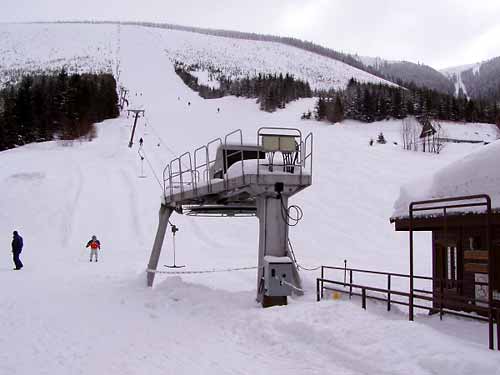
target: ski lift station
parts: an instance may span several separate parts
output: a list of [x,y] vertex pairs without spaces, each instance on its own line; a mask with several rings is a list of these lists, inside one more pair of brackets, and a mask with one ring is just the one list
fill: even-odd
[[288,238],[289,226],[293,226],[302,216],[302,210],[296,206],[288,207],[288,199],[312,184],[313,140],[312,132],[304,137],[299,129],[263,127],[258,130],[255,143],[244,143],[242,130],[237,130],[221,138],[217,138],[191,152],[187,152],[170,161],[163,171],[163,193],[159,216],[159,223],[148,266],[147,279],[148,286],[152,287],[169,221],[173,212],[195,216],[233,217],[246,216],[257,216],[259,223],[259,239],[257,287],[257,300],[264,307],[286,304],[288,295],[303,293],[297,266],[292,255]]

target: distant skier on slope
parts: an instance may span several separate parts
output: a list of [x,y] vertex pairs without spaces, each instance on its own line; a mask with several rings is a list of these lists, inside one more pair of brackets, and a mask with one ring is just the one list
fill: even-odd
[[14,270],[19,270],[23,267],[23,263],[21,261],[19,257],[22,251],[23,245],[23,240],[21,236],[19,235],[17,231],[14,231],[13,234],[12,246],[13,260],[15,264],[15,266]]
[[95,255],[95,262],[98,262],[98,255],[97,250],[100,249],[100,242],[95,235],[93,235],[90,241],[87,243],[86,248],[90,247],[91,248],[90,257],[90,262],[92,262],[92,260],[94,257]]
[[139,144],[142,149],[143,143],[143,138],[141,137],[139,141]]

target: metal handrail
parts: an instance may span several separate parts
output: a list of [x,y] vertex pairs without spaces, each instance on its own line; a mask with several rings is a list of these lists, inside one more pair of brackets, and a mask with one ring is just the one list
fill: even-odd
[[[321,266],[321,278],[325,278],[325,274],[324,270],[327,269],[349,272],[350,282],[352,283],[354,273],[363,273],[371,275],[377,275],[391,277],[396,277],[408,279],[410,278],[410,275],[391,272],[375,271],[369,270],[344,267]],[[444,278],[436,278],[428,276],[424,276],[414,275],[413,278],[421,280],[432,281],[437,287],[433,287],[433,291],[421,290],[414,290],[423,293],[435,293],[435,290],[443,285],[449,285],[450,280],[457,285],[463,284],[463,280],[452,280]],[[467,297],[463,296],[457,296],[457,298],[451,297],[460,300],[464,300],[468,302],[479,302],[484,303],[489,301],[480,299]],[[489,284],[484,282],[475,282],[475,285],[487,286]]]
[[[198,169],[207,166],[208,160],[208,149],[206,145],[203,145],[195,150],[194,153],[194,168],[195,176],[199,178],[199,174]],[[199,151],[205,151],[204,153],[205,159],[205,163],[198,165],[197,160],[197,155]],[[195,195],[198,196],[198,182],[196,179],[194,191],[195,189]]]
[[[199,186],[202,179],[206,180],[208,188],[208,193],[212,192],[212,176],[210,176],[210,171],[217,161],[217,152],[221,145],[225,145],[225,150],[223,153],[223,179],[225,188],[229,189],[229,176],[227,172],[229,168],[229,158],[238,155],[241,163],[241,172],[244,185],[246,181],[244,151],[241,146],[238,151],[229,152],[228,146],[230,138],[236,136],[237,140],[236,145],[243,146],[243,133],[241,129],[237,129],[225,135],[224,141],[220,137],[212,140],[205,145],[201,146],[194,150],[193,155],[188,151],[178,157],[171,160],[165,167],[163,171],[163,186],[164,196],[170,195],[174,195],[174,186],[179,186],[182,198],[185,192],[185,186],[192,186],[193,196],[199,197]],[[306,165],[308,158],[310,161],[310,167],[312,172],[312,154],[313,136],[311,132],[303,140],[301,130],[293,128],[265,127],[260,127],[257,132],[257,145],[261,146],[261,137],[267,134],[261,132],[266,130],[271,132],[268,134],[287,136],[286,134],[272,132],[277,132],[290,131],[296,133],[288,135],[299,139],[298,148],[297,152],[300,159],[291,163],[284,160],[279,166],[288,167],[299,168],[301,181],[302,184],[303,169]],[[259,175],[260,167],[264,165],[259,156],[257,159],[257,179]],[[212,159],[210,154],[214,144],[219,144]],[[187,159],[188,167],[183,167],[183,159]],[[185,182],[186,175],[190,175],[190,180]],[[193,167],[193,158],[194,160],[194,170]]]
[[[181,196],[185,195],[184,194],[184,185],[183,176],[186,174],[190,175],[191,180],[191,184],[193,184],[194,178],[192,166],[192,159],[191,154],[190,152],[186,152],[180,156],[179,159],[180,167],[181,171],[180,175],[181,189]],[[182,169],[182,159],[186,157],[187,157],[189,161],[189,166],[190,167],[185,170]],[[186,181],[186,185],[189,185],[188,181],[187,183]]]
[[[344,270],[355,272],[371,274],[382,275],[390,275],[396,277],[408,278],[411,276],[410,275],[391,272],[376,271],[361,269],[350,268],[342,267],[326,266],[322,266],[323,269],[329,269],[345,271]],[[415,278],[427,280],[433,280],[433,278],[428,276],[420,276],[414,275],[413,277]]]
[[166,196],[166,183],[167,179],[166,174],[168,170],[168,176],[170,195],[172,194],[171,185],[171,173],[170,166],[171,165],[167,164],[163,171],[163,176],[164,194],[165,198]]
[[239,134],[239,141],[240,146],[243,146],[243,137],[241,129],[237,129],[227,134],[224,139],[224,144],[225,148],[224,157],[223,172],[226,168],[224,175],[223,173],[225,184],[225,188],[227,189],[229,188],[229,184],[228,169],[229,171],[228,157],[239,154],[241,155],[241,164],[243,180],[243,183],[245,183],[244,159],[244,154],[243,150],[236,151],[230,154],[229,155],[227,147],[228,143],[228,138],[236,134]]
[[[310,168],[309,172],[312,178],[313,166],[313,134],[311,131],[306,137],[304,140],[305,150],[304,163],[304,167],[306,167],[306,163],[308,158],[310,158]],[[307,142],[309,138],[310,147],[310,151],[311,152],[307,153]]]
[[[390,311],[391,303],[439,312],[441,320],[444,313],[460,316],[478,319],[489,322],[489,347],[493,350],[493,319],[497,321],[497,347],[500,351],[500,309],[492,306],[489,300],[479,298],[447,293],[448,288],[446,288],[450,280],[443,278],[436,278],[427,276],[411,275],[392,272],[372,271],[372,270],[348,268],[347,267],[321,266],[321,277],[317,279],[317,286],[318,300],[323,298],[323,289],[331,290],[347,293],[351,296],[359,294],[353,292],[353,288],[362,289],[365,298],[371,298],[387,302],[387,310]],[[410,292],[403,292],[391,289],[391,283],[392,277],[404,278],[409,280],[416,279],[428,281],[432,281],[432,291],[416,289],[410,284]],[[381,275],[387,277],[387,287],[386,289],[353,283],[353,273],[362,273],[370,275]],[[344,282],[331,280],[325,278],[325,270],[329,270],[344,271]],[[488,317],[478,317],[449,310],[449,308],[444,307],[445,303],[449,307],[454,307],[472,312],[488,314]],[[440,307],[419,305],[415,304],[413,300],[422,300],[437,303]],[[370,296],[366,296],[366,290],[382,293],[388,293],[386,298]],[[346,290],[332,289],[324,286],[324,283],[330,283],[343,286],[349,288]],[[403,296],[408,297],[408,302],[405,302],[391,299],[391,295]],[[453,280],[454,284],[458,285],[463,284],[460,280]],[[482,282],[474,284],[481,285],[490,285],[487,283]],[[487,306],[476,305],[476,303],[487,304]],[[428,297],[422,294],[432,294],[432,297]],[[366,308],[366,302],[364,302],[362,307]],[[347,273],[349,276],[349,281],[347,281]]]
[[[212,180],[210,175],[209,177],[210,169],[216,162],[217,158],[217,152],[218,148],[222,145],[222,139],[219,137],[214,139],[207,143],[207,160],[206,177],[208,185],[208,189],[211,194],[212,190]],[[210,151],[211,145],[216,144],[218,141],[218,146],[215,150],[215,154],[213,159],[210,159]]]
[[[409,298],[411,297],[411,293],[392,289],[388,289],[358,284],[350,283],[322,278],[317,278],[317,301],[320,301],[323,297],[321,291],[321,289],[336,291],[351,295],[359,295],[359,294],[352,292],[352,288],[363,289],[366,291],[370,291],[391,295],[396,295]],[[451,314],[470,318],[483,321],[488,321],[488,318],[474,315],[470,315],[463,313],[459,313],[449,309],[443,308],[441,304],[438,308],[429,306],[419,305],[418,308],[425,309],[431,311],[435,311],[439,310],[440,314]],[[447,298],[441,298],[445,295],[437,294],[432,297],[423,296],[414,294],[414,298],[430,302],[434,301],[442,303],[451,300],[450,296],[446,295]],[[467,308],[473,312],[487,313],[491,310],[486,307],[467,304],[458,304],[453,304],[458,308],[462,307]],[[370,298],[379,300],[394,304],[399,304],[408,306],[410,302],[399,301],[388,298],[384,298],[366,295],[366,298]],[[349,290],[324,287],[324,283],[348,287],[349,287]]]
[[[191,176],[191,180],[185,184],[192,185],[194,180],[194,176],[193,174],[191,152],[186,152],[176,158],[171,160],[170,165],[170,176],[169,180],[171,195],[173,190],[172,187],[175,182],[175,178],[179,178],[179,185],[181,193],[181,198],[184,194],[184,175],[188,172]],[[184,170],[182,160],[188,156],[189,163],[189,167]],[[174,167],[177,163],[177,168],[174,173]]]

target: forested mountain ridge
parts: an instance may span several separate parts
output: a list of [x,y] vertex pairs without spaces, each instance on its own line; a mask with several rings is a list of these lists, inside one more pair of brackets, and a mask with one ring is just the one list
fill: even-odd
[[376,67],[380,74],[389,80],[397,83],[402,86],[408,86],[408,83],[412,83],[421,88],[428,88],[447,94],[453,94],[454,86],[452,81],[438,71],[431,67],[423,64],[416,64],[408,61],[390,62],[386,61]]
[[[285,45],[298,48],[321,56],[333,59],[380,78],[394,83],[404,87],[410,87],[414,86],[431,89],[446,94],[459,94],[455,89],[455,84],[453,78],[427,65],[405,61],[390,61],[377,58],[362,58],[357,55],[335,50],[309,41],[305,41],[297,38],[219,29],[195,27],[164,23],[129,21],[122,22],[110,21],[79,21],[73,23],[87,23],[131,25],[189,32],[213,36],[236,39],[279,43]],[[481,99],[493,99],[482,96]],[[492,90],[486,90],[488,94]]]
[[[317,89],[311,79],[318,81],[324,86],[334,86],[335,89],[344,88],[350,78],[354,78],[361,81],[377,83],[374,80],[385,80],[407,88],[415,87],[428,88],[446,94],[457,95],[465,95],[476,100],[500,101],[500,93],[499,84],[500,68],[499,58],[481,64],[479,68],[475,67],[466,70],[457,75],[440,72],[429,66],[405,61],[389,61],[378,58],[362,58],[357,55],[342,52],[308,41],[304,41],[296,38],[226,30],[185,26],[165,23],[100,21],[79,21],[77,22],[58,22],[54,24],[93,24],[137,26],[187,32],[196,34],[249,41],[258,41],[275,43],[279,45],[293,47],[334,61],[338,64],[344,64],[350,69],[343,69],[342,77],[333,76],[329,77],[329,71],[340,71],[329,65],[327,70],[320,71],[315,67],[315,77],[301,75],[293,71],[281,73],[290,73],[303,80],[308,80],[313,89]],[[243,71],[241,77],[232,77],[236,79],[240,79],[257,72],[269,74],[278,74],[282,71],[270,71],[262,70],[260,66],[254,66],[251,73]],[[182,60],[182,56],[174,55],[172,60]],[[184,61],[190,64],[198,63],[198,61]],[[304,69],[311,71],[310,66],[304,66]],[[319,87],[319,89],[327,89],[331,87]],[[294,56],[284,56],[288,59]],[[219,56],[221,51],[216,51]],[[111,64],[106,62],[107,67]],[[242,70],[239,65],[237,69]]]
[[500,57],[497,57],[481,64],[478,69],[471,68],[461,73],[461,78],[467,90],[469,96],[476,99],[486,99],[495,100],[496,102],[500,102]]

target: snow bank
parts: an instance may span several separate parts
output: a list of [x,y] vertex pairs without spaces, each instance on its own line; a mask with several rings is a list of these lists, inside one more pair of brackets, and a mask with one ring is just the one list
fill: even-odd
[[[500,170],[498,163],[500,160],[500,140],[497,141],[474,152],[468,155],[462,159],[454,162],[440,170],[432,176],[425,177],[402,187],[399,197],[395,204],[395,211],[392,217],[405,217],[409,215],[409,204],[414,201],[418,201],[451,197],[465,196],[483,194],[488,194],[492,200],[492,209],[500,210]],[[459,211],[466,212],[483,211],[483,208],[466,208]],[[430,211],[424,212],[424,213],[429,215]]]

